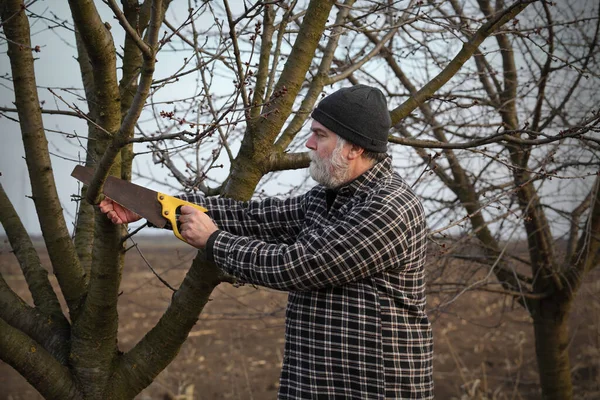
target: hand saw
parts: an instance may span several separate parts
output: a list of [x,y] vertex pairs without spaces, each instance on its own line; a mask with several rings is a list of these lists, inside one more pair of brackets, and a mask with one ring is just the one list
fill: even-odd
[[[158,192],[149,189],[112,176],[108,176],[103,188],[103,193],[108,197],[117,203],[141,216],[155,226],[161,228],[165,228],[169,222],[176,237],[183,241],[186,240],[181,236],[177,218],[180,214],[180,208],[185,205],[193,207],[203,212],[209,211],[201,206]],[[74,169],[71,175],[85,184],[89,184],[93,177],[94,169],[90,167],[84,167],[78,164]]]

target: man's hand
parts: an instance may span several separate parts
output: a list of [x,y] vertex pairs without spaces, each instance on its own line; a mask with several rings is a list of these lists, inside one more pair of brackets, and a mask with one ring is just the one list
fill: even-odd
[[181,206],[181,214],[179,218],[180,226],[180,234],[189,244],[197,248],[205,248],[209,237],[214,232],[218,230],[217,227],[209,216],[195,208],[188,206]]
[[133,222],[137,221],[142,218],[137,214],[115,202],[111,198],[106,198],[100,202],[99,205],[101,212],[105,213],[110,220],[115,224],[121,224]]

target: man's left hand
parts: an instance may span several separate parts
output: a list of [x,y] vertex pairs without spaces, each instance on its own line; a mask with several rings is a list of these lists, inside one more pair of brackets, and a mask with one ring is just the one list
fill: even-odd
[[191,245],[197,248],[205,248],[209,237],[213,233],[218,230],[218,229],[210,217],[203,212],[189,206],[181,206],[181,214],[179,217],[181,236]]

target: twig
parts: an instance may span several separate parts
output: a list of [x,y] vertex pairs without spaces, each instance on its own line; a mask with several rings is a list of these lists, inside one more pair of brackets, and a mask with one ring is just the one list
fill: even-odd
[[[130,240],[135,244],[131,247],[135,247],[141,257],[151,271],[159,280],[162,283],[173,292],[176,292],[176,289],[174,288],[155,271],[149,262],[145,257],[139,248],[138,244],[130,237]],[[144,225],[142,228],[145,227]]]

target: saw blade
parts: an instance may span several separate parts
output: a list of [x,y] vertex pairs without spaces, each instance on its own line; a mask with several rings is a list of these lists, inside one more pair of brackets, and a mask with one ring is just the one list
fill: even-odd
[[[157,227],[162,228],[167,224],[167,220],[162,216],[162,207],[157,198],[158,192],[112,176],[108,176],[103,188],[103,193],[108,197],[119,204],[141,216]],[[78,165],[74,169],[71,175],[82,182],[89,185],[93,177],[94,171],[93,167],[86,167]]]

